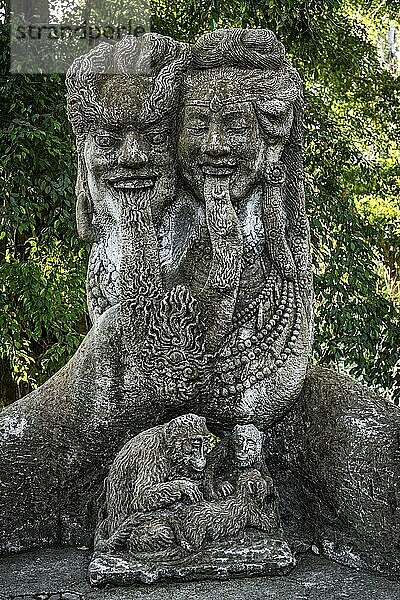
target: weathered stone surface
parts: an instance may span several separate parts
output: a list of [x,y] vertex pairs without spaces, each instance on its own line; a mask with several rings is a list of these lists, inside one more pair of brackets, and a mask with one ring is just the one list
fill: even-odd
[[28,594],[33,595],[34,600],[38,600],[39,593],[48,595],[67,591],[78,596],[79,600],[208,600],[216,598],[227,600],[336,600],[400,600],[399,582],[389,580],[384,577],[359,572],[315,556],[306,555],[288,575],[269,578],[236,579],[229,581],[207,581],[173,584],[138,585],[131,587],[107,587],[103,589],[92,589],[86,578],[86,574],[90,556],[88,552],[70,549],[36,551],[8,557],[0,558],[0,600],[15,598],[26,600]]
[[92,585],[116,584],[127,585],[137,582],[151,583],[166,579],[226,579],[230,577],[256,575],[273,575],[287,572],[295,565],[295,559],[284,537],[279,514],[279,499],[264,460],[262,432],[252,425],[236,426],[233,433],[210,450],[212,436],[207,429],[204,417],[188,414],[173,419],[169,422],[141,433],[125,444],[113,462],[104,484],[104,502],[100,511],[95,538],[95,552],[89,568],[89,577]]
[[[0,551],[18,551],[33,547],[59,543],[85,545],[91,544],[97,512],[96,499],[101,491],[106,469],[125,439],[157,422],[159,408],[152,393],[147,395],[146,381],[133,380],[130,389],[121,390],[121,368],[118,357],[119,330],[116,312],[114,307],[103,315],[101,320],[95,325],[74,357],[66,366],[43,386],[25,398],[4,409],[0,416],[0,459],[1,463],[0,490],[2,505],[0,517]],[[139,409],[143,402],[147,410]]]
[[319,367],[311,367],[300,398],[286,416],[266,434],[267,460],[281,496],[281,509],[284,522],[291,525],[295,535],[301,535],[327,556],[348,565],[371,568],[379,572],[400,573],[400,412],[397,407],[385,401],[349,378]]
[[[399,430],[400,412],[351,380],[314,367],[306,374],[312,339],[312,290],[308,224],[304,203],[302,154],[302,94],[299,76],[284,57],[284,48],[269,30],[220,30],[199,38],[193,48],[157,34],[144,35],[140,40],[128,37],[111,47],[103,44],[75,62],[68,76],[68,111],[78,142],[77,221],[80,234],[92,245],[87,282],[89,308],[94,325],[72,360],[40,389],[0,412],[0,553],[54,544],[91,545],[103,480],[118,451],[135,435],[187,413],[201,415],[229,449],[229,434],[239,426],[253,426],[267,433],[267,461],[282,498],[283,524],[290,528],[292,539],[316,547],[337,560],[391,573],[399,572]],[[240,477],[231,482],[221,467],[211,488],[237,493]],[[255,465],[261,486],[268,480]]]
[[158,581],[168,580],[227,579],[258,575],[284,575],[290,572],[295,564],[295,559],[287,543],[280,540],[274,540],[267,537],[259,541],[252,543],[246,540],[241,541],[240,546],[235,539],[223,544],[214,545],[188,557],[172,560],[148,557],[141,560],[130,559],[126,554],[115,555],[103,554],[96,554],[89,567],[89,580],[92,585],[99,586],[109,583],[115,585],[129,585],[140,582],[149,584]]

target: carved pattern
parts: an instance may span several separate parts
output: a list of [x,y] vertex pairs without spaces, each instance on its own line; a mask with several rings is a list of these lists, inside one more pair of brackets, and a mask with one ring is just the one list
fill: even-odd
[[[283,47],[270,31],[221,30],[201,37],[192,48],[154,34],[144,35],[140,41],[124,40],[111,48],[99,47],[75,63],[68,77],[69,113],[78,141],[80,165],[77,187],[80,230],[94,243],[88,271],[88,296],[94,320],[113,303],[119,303],[118,323],[121,333],[123,390],[134,380],[148,384],[169,414],[197,409],[217,422],[231,424],[233,432],[210,453],[203,485],[204,456],[196,477],[187,468],[187,456],[198,456],[198,439],[204,449],[204,420],[188,415],[141,433],[125,446],[114,461],[104,489],[105,500],[95,541],[97,552],[130,554],[130,561],[201,561],[200,554],[214,549],[225,559],[224,543],[233,543],[239,557],[242,542],[252,556],[258,543],[263,560],[271,547],[271,534],[283,542],[276,493],[262,455],[262,433],[253,425],[234,425],[240,421],[270,422],[282,414],[302,386],[311,341],[312,303],[307,222],[304,207],[301,159],[301,86],[298,75],[285,59]],[[240,439],[248,445],[243,463],[237,448]]]
[[[105,486],[105,500],[96,532],[95,549],[98,553],[125,553],[131,560],[158,561],[165,565],[176,559],[196,560],[199,552],[229,540],[230,546],[240,539],[241,545],[250,546],[263,540],[283,540],[278,505],[279,500],[265,462],[262,448],[263,434],[253,425],[237,426],[232,433],[207,454],[209,433],[202,418],[189,414],[142,433],[131,440],[123,447],[112,464]],[[226,481],[218,482],[221,474]],[[207,498],[203,499],[202,487]]]
[[172,397],[175,404],[184,404],[189,400],[195,399],[206,387],[208,382],[206,370],[207,360],[204,344],[204,332],[201,322],[201,316],[198,303],[184,286],[177,286],[168,293],[154,310],[150,317],[147,337],[143,349],[143,358],[141,364],[144,372],[160,378],[163,383],[164,392],[168,397]]

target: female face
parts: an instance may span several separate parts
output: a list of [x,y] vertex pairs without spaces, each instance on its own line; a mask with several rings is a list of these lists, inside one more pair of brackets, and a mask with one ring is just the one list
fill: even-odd
[[191,104],[189,99],[183,110],[183,114],[178,144],[178,151],[179,163],[182,175],[188,185],[197,197],[202,198],[205,175],[210,174],[230,175],[230,190],[232,202],[237,203],[247,196],[260,180],[265,156],[265,145],[260,130],[257,117],[251,103],[237,101],[224,104],[216,110],[210,107],[210,103]]

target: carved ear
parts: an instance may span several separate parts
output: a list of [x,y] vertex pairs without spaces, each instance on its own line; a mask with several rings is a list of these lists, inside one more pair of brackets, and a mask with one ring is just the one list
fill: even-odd
[[84,176],[81,170],[85,168],[78,154],[78,170],[76,186],[75,188],[77,200],[76,205],[76,216],[77,230],[80,237],[89,243],[93,243],[96,239],[93,224],[93,205],[88,190],[85,191]]

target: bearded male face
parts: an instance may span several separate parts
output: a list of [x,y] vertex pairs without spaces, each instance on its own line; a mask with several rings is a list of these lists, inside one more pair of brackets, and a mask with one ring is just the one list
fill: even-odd
[[[116,76],[109,81],[102,91],[103,99],[115,98],[112,111],[108,119],[103,117],[94,129],[89,132],[85,141],[83,153],[87,176],[87,182],[90,195],[94,202],[95,213],[101,220],[119,222],[124,192],[134,189],[151,189],[152,208],[156,217],[168,199],[175,184],[175,168],[172,139],[172,125],[169,119],[161,119],[151,124],[140,118],[144,99],[151,93],[152,83],[151,78],[139,78],[131,77],[122,79]],[[120,106],[115,105],[116,100]]]
[[[93,322],[108,308],[120,301],[119,277],[122,247],[123,208],[148,199],[153,220],[158,224],[164,208],[174,195],[176,180],[175,136],[176,106],[179,98],[180,80],[190,61],[189,46],[150,32],[140,37],[126,36],[115,45],[101,44],[74,61],[67,75],[68,115],[76,136],[78,152],[77,205],[77,225],[80,236],[92,244],[87,280],[89,314]],[[131,208],[142,210],[139,205]]]

